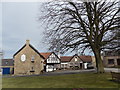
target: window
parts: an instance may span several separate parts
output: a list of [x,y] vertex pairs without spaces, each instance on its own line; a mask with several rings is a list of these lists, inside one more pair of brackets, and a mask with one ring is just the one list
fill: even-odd
[[54,67],[52,65],[48,65],[48,69],[52,69]]
[[31,62],[34,62],[35,58],[33,55],[31,58]]
[[75,66],[79,65],[77,64],[79,63],[75,63]]
[[65,64],[65,67],[67,67],[67,64]]
[[70,66],[73,66],[73,63],[70,63]]
[[30,73],[31,72],[35,72],[34,67],[31,67]]
[[114,64],[114,59],[108,59],[108,64]]
[[31,67],[32,70],[35,70],[33,69],[35,68]]
[[5,63],[7,66],[8,62],[8,61],[6,61]]
[[22,54],[24,55],[21,55],[21,61],[23,61],[23,63],[26,59],[26,55]]
[[31,61],[35,61],[33,60],[35,59],[33,55],[31,58]]
[[77,61],[77,57],[75,57],[75,63]]
[[64,67],[64,64],[61,64],[61,67]]

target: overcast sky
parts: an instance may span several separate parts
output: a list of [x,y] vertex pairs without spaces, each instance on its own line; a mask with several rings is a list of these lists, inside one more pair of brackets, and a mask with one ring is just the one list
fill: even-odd
[[[3,7],[0,10],[1,13],[2,11],[2,17],[0,13],[0,21],[3,21],[1,22],[0,23],[1,27],[0,28],[0,32],[3,32],[0,35],[0,43],[2,42],[2,46],[0,45],[0,49],[1,47],[3,48],[4,54],[4,58],[13,58],[14,53],[18,51],[25,43],[26,39],[29,39],[31,44],[40,52],[47,52],[48,50],[47,51],[48,46],[42,43],[43,40],[42,39],[43,37],[44,25],[37,21],[39,15],[43,13],[40,13],[40,10],[39,10],[42,3],[40,2],[36,3],[38,2],[3,2],[2,5],[0,3],[0,8]],[[64,55],[72,55],[75,53],[69,54],[71,53],[67,53]],[[90,53],[85,53],[88,54]]]
[[0,3],[0,52],[2,48],[2,3]]
[[6,2],[2,3],[2,31],[3,43],[2,41],[4,53],[4,58],[12,58],[14,53],[22,47],[25,43],[26,39],[29,39],[31,44],[37,49],[41,52],[45,52],[47,51],[45,45],[41,44],[42,39],[43,35],[43,33],[42,35],[44,29],[40,23],[40,22],[37,21],[38,17],[38,16],[40,13],[39,9],[41,4],[42,3],[32,2],[14,2]]

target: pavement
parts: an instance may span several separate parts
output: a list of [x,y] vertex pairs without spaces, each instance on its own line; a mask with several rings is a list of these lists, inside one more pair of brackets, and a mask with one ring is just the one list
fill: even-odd
[[59,73],[58,71],[54,72],[46,72],[42,74],[36,75],[16,75],[18,76],[10,75],[3,75],[2,78],[9,78],[22,77],[26,77],[39,76],[53,76],[60,75],[73,74],[86,73],[91,72],[95,72],[95,69],[92,69],[88,70],[61,70]]
[[[93,73],[98,72],[94,69],[88,69],[84,70],[63,70],[52,72],[46,72],[42,74],[36,75],[21,75],[17,76],[11,75],[3,75],[2,78],[9,78],[22,77],[26,77],[39,76],[53,76],[60,75],[73,74],[77,74],[84,73],[95,72]],[[110,71],[115,72],[120,72],[120,69],[116,68],[104,68],[105,72],[112,72]]]
[[107,72],[112,72],[110,71],[115,72],[120,72],[120,68],[105,68],[103,69]]

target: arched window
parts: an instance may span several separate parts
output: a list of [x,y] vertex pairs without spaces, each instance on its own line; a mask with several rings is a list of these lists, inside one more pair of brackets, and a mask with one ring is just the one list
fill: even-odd
[[26,59],[26,55],[24,54],[22,55],[21,56],[21,61],[23,61],[23,63]]

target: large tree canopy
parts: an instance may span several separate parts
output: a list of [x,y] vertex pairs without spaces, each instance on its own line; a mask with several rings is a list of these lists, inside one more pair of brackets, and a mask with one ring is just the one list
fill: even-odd
[[46,42],[49,42],[50,46],[49,49],[55,51],[61,51],[61,53],[64,53],[69,50],[75,50],[76,48],[80,50],[80,51],[84,51],[86,49],[92,50],[93,54],[94,53],[96,60],[97,71],[100,72],[104,72],[104,71],[101,58],[101,51],[105,49],[113,49],[118,48],[119,44],[118,43],[117,33],[120,29],[120,19],[118,15],[119,11],[120,13],[120,9],[118,3],[119,2],[110,2],[102,0],[103,1],[89,2],[85,2],[70,0],[67,1],[63,1],[59,2],[57,1],[49,2],[44,4],[44,15],[39,18],[43,20],[48,23],[47,24],[45,34]]

